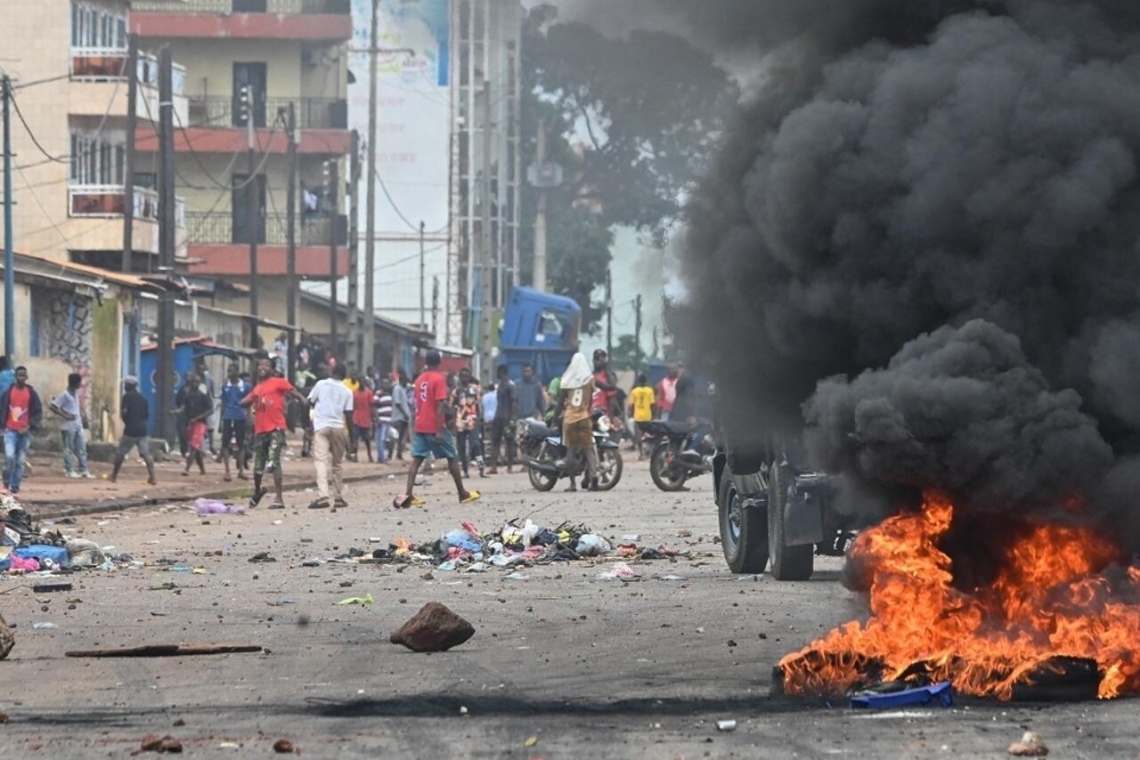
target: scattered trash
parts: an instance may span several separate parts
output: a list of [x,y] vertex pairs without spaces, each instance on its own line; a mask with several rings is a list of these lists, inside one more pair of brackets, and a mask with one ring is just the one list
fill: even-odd
[[910,706],[928,705],[937,700],[942,707],[949,707],[953,705],[953,688],[951,682],[942,682],[934,685],[901,690],[889,691],[868,690],[856,693],[850,697],[850,706],[854,708],[889,709]]
[[610,580],[616,579],[625,580],[632,580],[638,577],[633,569],[627,563],[619,563],[610,570],[599,574],[598,578]]
[[1010,745],[1008,749],[1008,754],[1021,757],[1043,757],[1048,755],[1049,751],[1042,737],[1038,734],[1034,732],[1025,732],[1020,741]]
[[471,624],[441,604],[432,602],[426,605],[390,637],[391,643],[401,645],[415,652],[440,652],[449,650],[466,642],[475,634],[475,629]]
[[169,735],[161,737],[153,735],[148,735],[142,740],[140,749],[144,752],[173,753],[182,753],[183,749],[181,742]]
[[612,550],[612,545],[603,537],[592,534],[587,534],[580,537],[575,550],[579,555],[588,557],[604,555]]
[[538,738],[533,736],[525,740],[524,745],[526,747],[535,747],[538,743]]
[[241,747],[238,743],[226,741],[228,742],[221,742],[218,746],[218,748],[225,749],[237,749]]
[[319,558],[310,558],[312,559],[305,560],[302,564],[303,567],[319,567],[327,563],[327,561]]
[[678,538],[690,538],[694,535],[691,530],[679,530],[676,534]]
[[506,580],[515,581],[527,581],[528,577],[520,573],[516,572],[506,576]]
[[279,739],[274,743],[273,748],[276,753],[283,754],[300,754],[294,743],[286,739]]
[[264,647],[257,645],[146,645],[146,646],[112,649],[76,650],[64,652],[66,657],[81,658],[144,658],[217,655],[241,653],[261,653]]
[[33,625],[33,629],[38,630],[42,630],[57,629],[58,627],[55,623],[49,622],[35,622]]
[[736,730],[737,726],[737,721],[733,720],[722,720],[717,722],[717,730],[723,732],[731,732]]
[[336,604],[343,606],[366,606],[374,603],[373,594],[369,593],[363,597],[351,597],[341,600]]
[[233,505],[227,505],[219,501],[204,499],[197,499],[195,503],[196,507],[196,513],[199,515],[224,514],[240,515],[244,514],[244,508]]
[[266,551],[259,552],[249,558],[248,562],[255,563],[263,563],[276,562],[277,560]]
[[685,580],[682,576],[676,575],[666,575],[660,577],[660,580],[673,582],[676,581],[681,581]]
[[626,534],[622,536],[622,542],[631,542],[635,543],[640,542],[641,538],[639,534]]
[[73,590],[73,584],[60,582],[62,583],[54,583],[36,584],[32,586],[33,593],[49,593],[70,591]]

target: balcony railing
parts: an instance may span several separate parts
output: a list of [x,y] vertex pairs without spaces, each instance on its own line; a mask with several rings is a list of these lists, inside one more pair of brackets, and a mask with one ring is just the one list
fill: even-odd
[[[129,53],[126,49],[72,47],[71,52],[71,79],[91,81],[125,81],[127,77],[126,67]],[[140,84],[158,89],[158,64],[157,57],[149,53],[142,53],[138,56],[137,67],[137,77]],[[183,94],[186,72],[186,67],[174,62],[172,69],[173,91],[174,95],[179,96]]]
[[[104,218],[123,217],[126,206],[126,194],[124,185],[73,185],[69,185],[69,208],[71,217],[87,217]],[[159,222],[159,196],[154,190],[136,187],[133,194],[134,218]],[[176,197],[175,214],[176,227],[185,227],[186,221],[185,201]]]
[[[278,114],[284,115],[290,102],[296,103],[297,128],[302,129],[347,129],[347,101],[342,99],[303,98],[262,98],[255,103],[252,116],[256,127],[264,128],[273,124]],[[229,96],[189,96],[190,127],[245,127],[247,118],[237,98]]]
[[294,15],[305,14],[311,15],[326,14],[334,15],[351,13],[351,0],[135,0],[131,7],[134,12],[231,14],[238,13],[261,13]]
[[[232,213],[187,212],[187,241],[196,244],[229,244],[248,245],[250,241],[247,231],[248,225],[240,223],[235,227]],[[334,231],[337,236],[337,244],[343,246],[347,244],[347,217],[342,215],[335,218],[324,216],[304,217],[298,212],[295,238],[297,246],[330,246]],[[282,246],[287,244],[287,219],[285,214],[265,214],[258,235],[258,244]]]

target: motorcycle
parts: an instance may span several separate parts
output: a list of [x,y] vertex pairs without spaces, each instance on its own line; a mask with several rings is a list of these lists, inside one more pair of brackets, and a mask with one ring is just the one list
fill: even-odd
[[661,491],[672,492],[684,490],[686,481],[713,472],[713,453],[710,449],[708,439],[697,442],[697,450],[686,450],[686,444],[693,430],[688,424],[679,422],[653,421],[643,424],[643,428],[653,442],[650,469],[651,479]]
[[[519,423],[519,449],[532,487],[541,492],[551,491],[559,480],[570,476],[567,449],[563,444],[560,431],[548,427],[545,423],[534,420],[524,420]],[[599,411],[592,414],[593,436],[598,458],[598,491],[608,491],[616,487],[622,476],[623,464],[619,445],[613,441],[608,417]],[[580,463],[573,469],[585,478],[584,463]]]

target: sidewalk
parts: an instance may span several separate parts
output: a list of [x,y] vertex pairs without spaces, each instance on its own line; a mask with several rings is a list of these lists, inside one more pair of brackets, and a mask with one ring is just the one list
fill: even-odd
[[[33,452],[28,458],[34,469],[21,486],[20,501],[36,518],[45,519],[118,510],[131,507],[157,505],[203,498],[242,503],[252,494],[252,480],[239,480],[233,470],[234,481],[225,483],[223,465],[208,459],[204,477],[194,468],[186,478],[181,475],[182,466],[176,461],[156,464],[157,486],[148,486],[146,469],[136,455],[127,459],[115,484],[108,481],[112,465],[98,462],[89,462],[94,479],[70,479],[65,477],[60,456],[37,455]],[[288,451],[297,455],[283,458],[284,491],[294,492],[315,486],[314,460],[299,458],[300,442],[291,441]],[[387,479],[389,475],[405,476],[407,463],[398,461],[391,464],[374,464],[346,461],[344,467],[345,482],[357,482],[370,479]],[[393,483],[393,494],[402,489],[402,484]]]

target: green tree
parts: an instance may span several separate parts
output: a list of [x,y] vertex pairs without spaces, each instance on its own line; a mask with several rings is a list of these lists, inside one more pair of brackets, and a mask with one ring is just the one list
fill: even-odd
[[[703,173],[727,117],[740,97],[737,86],[709,55],[674,34],[638,31],[623,39],[609,38],[589,25],[558,23],[556,8],[542,4],[526,14],[522,38],[523,101],[522,106],[523,166],[534,164],[539,124],[546,124],[547,160],[563,165],[566,182],[548,193],[548,269],[552,291],[575,298],[584,308],[584,330],[595,333],[602,311],[592,302],[592,294],[604,283],[611,256],[614,226],[632,226],[663,246],[672,227],[680,220],[685,193]],[[522,191],[522,277],[528,282],[533,268],[533,225],[538,193],[527,184]]]

